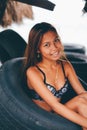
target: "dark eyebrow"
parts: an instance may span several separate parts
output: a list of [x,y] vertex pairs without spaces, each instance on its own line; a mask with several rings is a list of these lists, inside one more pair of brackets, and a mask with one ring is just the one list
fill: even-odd
[[43,45],[51,43],[48,41],[46,42],[44,42]]

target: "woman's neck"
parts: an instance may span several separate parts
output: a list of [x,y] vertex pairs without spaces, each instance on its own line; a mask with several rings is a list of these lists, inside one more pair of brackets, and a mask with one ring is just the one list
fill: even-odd
[[58,61],[47,61],[49,60],[45,61],[47,60],[43,61],[45,60],[41,61],[38,65],[45,68],[54,69],[57,67],[58,63]]

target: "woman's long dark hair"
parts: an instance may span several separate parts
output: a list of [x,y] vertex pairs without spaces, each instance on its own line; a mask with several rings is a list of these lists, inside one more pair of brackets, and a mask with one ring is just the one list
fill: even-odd
[[28,43],[25,51],[24,57],[26,57],[26,59],[24,63],[25,69],[25,70],[31,66],[34,66],[35,65],[42,60],[41,55],[38,57],[38,52],[37,52],[41,42],[42,38],[45,33],[49,31],[53,31],[53,32],[57,33],[56,28],[55,30],[55,26],[54,28],[51,24],[44,22],[40,22],[42,23],[39,23],[34,26],[33,27],[30,32],[29,35]]
[[[38,58],[38,53],[39,47],[41,43],[41,41],[43,37],[43,35],[49,31],[53,31],[54,32],[58,35],[57,31],[54,26],[51,25],[51,24],[44,22],[40,22],[42,23],[39,23],[32,27],[32,29],[30,31],[28,41],[27,48],[26,46],[24,57],[26,58],[23,62],[23,78],[24,86],[27,86],[27,82],[26,71],[29,67],[34,66],[42,60],[41,54],[39,52],[39,56]],[[63,49],[61,48],[62,53],[63,53],[63,55],[62,54],[60,59],[60,60],[65,59],[66,59],[64,53]],[[26,91],[27,93],[28,91],[28,87],[25,87]]]

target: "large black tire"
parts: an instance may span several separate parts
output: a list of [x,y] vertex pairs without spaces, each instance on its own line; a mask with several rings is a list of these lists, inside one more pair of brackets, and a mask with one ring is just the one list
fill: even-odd
[[23,57],[21,58],[16,58],[8,61],[3,64],[0,70],[0,130],[81,130],[83,129],[79,126],[67,120],[60,116],[50,112],[43,110],[33,103],[29,97],[29,95],[25,92],[24,87],[22,83],[21,69],[22,62],[24,58]]
[[8,60],[13,58],[22,57],[24,55],[24,51],[26,47],[26,45],[27,45],[25,41],[18,33],[13,30],[9,29],[5,30],[1,32],[0,33],[0,61],[3,63]]
[[85,46],[76,44],[71,43],[73,44],[69,43],[71,44],[64,44],[64,51],[66,52],[75,53],[86,54],[86,50]]
[[79,53],[71,52],[73,53],[69,52],[65,52],[65,54],[68,60],[73,63],[78,63],[87,62],[87,55],[86,55]]

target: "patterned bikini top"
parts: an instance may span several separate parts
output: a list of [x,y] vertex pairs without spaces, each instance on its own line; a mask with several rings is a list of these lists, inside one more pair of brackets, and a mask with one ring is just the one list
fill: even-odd
[[[55,87],[47,83],[46,82],[46,76],[44,72],[37,66],[36,66],[39,71],[43,74],[44,78],[44,83],[49,90],[50,90],[52,94],[58,98],[60,98],[68,91],[69,87],[69,83],[67,78],[65,74],[64,67],[61,61],[62,68],[64,75],[65,79],[65,83],[63,87],[59,90],[56,90]],[[29,89],[29,94],[30,98],[38,100],[44,100],[39,96],[40,95],[36,93],[33,89]]]

